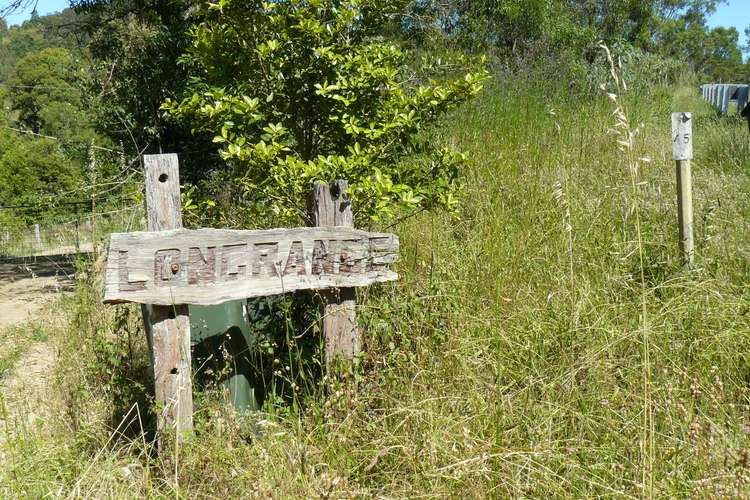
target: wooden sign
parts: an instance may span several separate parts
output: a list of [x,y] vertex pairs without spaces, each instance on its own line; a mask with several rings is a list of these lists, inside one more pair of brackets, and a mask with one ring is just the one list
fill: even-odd
[[353,361],[361,347],[356,318],[356,294],[353,287],[398,279],[396,273],[387,268],[398,259],[399,240],[393,234],[371,233],[354,229],[352,205],[346,180],[338,180],[332,185],[315,182],[311,199],[311,220],[316,227],[257,231],[240,231],[216,229],[184,230],[182,224],[178,157],[174,154],[144,155],[145,193],[149,232],[111,234],[105,272],[104,303],[133,302],[152,305],[144,310],[154,377],[154,397],[160,410],[157,414],[157,434],[159,450],[166,446],[164,431],[171,428],[181,432],[189,432],[193,425],[190,314],[189,304],[207,305],[298,290],[320,289],[324,307],[322,323],[327,366],[335,357]]
[[672,113],[672,133],[673,159],[676,161],[690,160],[693,158],[692,123],[692,117],[691,113],[684,112]]
[[346,227],[312,227],[255,231],[209,229],[122,233],[112,234],[107,255],[104,302],[109,303],[135,302],[161,305],[184,304],[212,305],[232,300],[278,294],[297,290],[354,287],[395,280],[398,275],[386,267],[398,259],[399,240],[395,235],[362,231]]

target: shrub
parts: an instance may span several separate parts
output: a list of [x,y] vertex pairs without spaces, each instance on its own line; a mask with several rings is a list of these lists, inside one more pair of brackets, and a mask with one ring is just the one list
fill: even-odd
[[[437,69],[445,69],[445,61],[432,61],[417,70],[406,62],[408,54],[393,43],[380,40],[374,35],[400,7],[394,0],[343,1],[318,0],[303,2],[287,0],[276,2],[222,0],[203,3],[197,15],[199,22],[191,29],[192,44],[183,59],[195,76],[189,92],[180,102],[169,100],[163,105],[173,116],[190,121],[195,129],[212,133],[222,156],[232,167],[235,178],[241,182],[243,203],[257,215],[295,221],[305,212],[305,198],[315,180],[348,179],[358,211],[374,219],[392,215],[396,206],[414,209],[456,206],[458,171],[464,156],[452,150],[416,143],[416,133],[454,106],[480,93],[487,72],[480,69],[465,73],[462,78],[428,78]],[[402,157],[419,149],[422,161],[399,162]]]

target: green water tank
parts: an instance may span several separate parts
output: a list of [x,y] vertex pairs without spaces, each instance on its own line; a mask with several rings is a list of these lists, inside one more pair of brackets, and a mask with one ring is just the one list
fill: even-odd
[[[189,305],[194,382],[201,386],[218,378],[226,389],[235,409],[242,412],[258,410],[262,399],[260,382],[254,374],[251,358],[251,353],[256,341],[251,329],[248,317],[246,300],[238,300],[212,306]],[[144,317],[148,329],[151,306],[143,306]]]

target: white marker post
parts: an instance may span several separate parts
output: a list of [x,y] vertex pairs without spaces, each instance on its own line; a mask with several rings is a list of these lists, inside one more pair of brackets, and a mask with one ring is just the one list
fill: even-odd
[[692,114],[685,112],[672,113],[672,135],[673,155],[676,165],[678,204],[679,235],[680,239],[679,245],[685,264],[689,267],[693,267],[694,255],[693,220],[692,193],[691,169],[690,162],[693,157]]

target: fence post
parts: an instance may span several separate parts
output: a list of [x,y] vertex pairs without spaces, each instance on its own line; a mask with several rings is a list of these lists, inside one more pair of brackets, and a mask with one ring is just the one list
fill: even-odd
[[672,131],[673,157],[676,163],[677,191],[679,231],[679,245],[683,260],[688,267],[692,267],[694,262],[693,213],[692,201],[691,160],[693,156],[692,117],[691,113],[678,112],[672,114]]
[[78,208],[76,205],[76,209],[75,232],[75,242],[76,254],[80,253],[80,224],[79,217]]
[[98,255],[97,251],[96,218],[96,188],[97,178],[96,165],[93,146],[93,139],[89,148],[89,180],[91,187],[90,205],[91,211],[90,219],[91,223],[91,235],[93,252],[95,256]]
[[[156,401],[160,408],[157,417],[157,430],[159,438],[159,448],[163,447],[162,438],[164,429],[173,427],[178,433],[191,430],[193,425],[193,412],[189,313],[188,306],[175,304],[167,306],[152,305],[150,313],[144,316],[150,325],[149,345],[151,349]],[[148,225],[148,231],[161,231],[182,228],[182,224],[178,158],[176,154],[144,155],[146,202]],[[180,272],[183,262],[176,260],[165,266],[176,274]]]
[[[356,292],[354,288],[341,288],[322,292],[324,303],[323,331],[325,342],[325,356],[327,365],[331,363],[336,356],[351,360],[360,352],[360,340],[356,325]],[[347,192],[348,186],[347,180],[336,180],[332,186],[319,182],[315,183],[312,199],[312,221],[314,226],[333,226],[354,227],[353,215],[350,197]]]
[[42,243],[41,235],[40,224],[35,224],[34,227],[36,249],[39,250],[41,249]]

